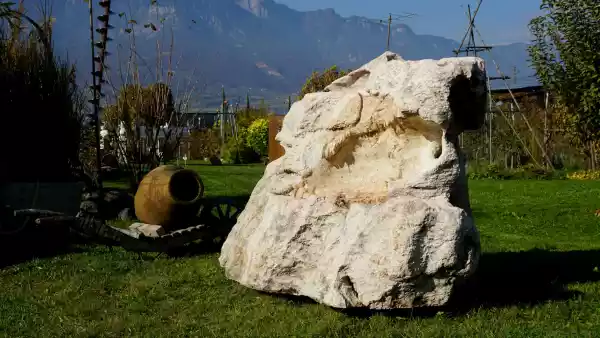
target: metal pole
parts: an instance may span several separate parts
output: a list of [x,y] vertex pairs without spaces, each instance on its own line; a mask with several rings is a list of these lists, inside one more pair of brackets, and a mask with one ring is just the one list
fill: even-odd
[[387,44],[386,51],[389,51],[390,49],[390,43],[391,31],[392,17],[390,12],[388,20],[388,27]]
[[[469,53],[468,47],[471,46],[475,47],[476,46],[475,41],[473,29],[473,20],[472,13],[470,5],[468,5],[468,12],[469,26],[470,36],[470,40],[468,43],[466,53],[468,57]],[[474,48],[473,49],[474,56],[477,56],[477,50],[478,49]]]
[[99,99],[97,86],[99,85],[97,81],[96,74],[96,63],[94,59],[95,52],[94,41],[94,32],[93,28],[94,26],[93,7],[92,0],[88,1],[90,21],[90,38],[92,57],[92,67],[93,101],[93,108],[95,128],[96,156],[97,166],[96,164],[97,176],[97,180],[98,188],[102,189],[101,164],[100,143],[100,130],[99,107]]
[[223,147],[225,143],[224,125],[225,121],[225,91],[223,86],[222,88],[222,101],[220,115],[219,119],[220,123],[220,133],[222,144]]

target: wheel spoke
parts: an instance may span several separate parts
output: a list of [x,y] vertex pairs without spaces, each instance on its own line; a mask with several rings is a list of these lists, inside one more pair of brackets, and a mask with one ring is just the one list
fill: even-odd
[[224,224],[234,223],[237,221],[237,217],[239,216],[243,209],[237,205],[232,201],[228,199],[217,199],[213,204],[211,208],[211,214],[219,221]]
[[218,203],[216,207],[218,214],[218,218],[222,220],[225,218],[225,214],[224,216],[223,211],[221,208],[221,205],[219,204]]

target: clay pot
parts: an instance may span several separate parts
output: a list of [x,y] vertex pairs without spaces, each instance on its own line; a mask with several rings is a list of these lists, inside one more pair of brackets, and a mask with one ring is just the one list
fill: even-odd
[[201,199],[204,191],[204,186],[198,174],[194,171],[170,165],[166,165],[157,168],[148,173],[141,182],[136,193],[134,201],[136,217],[143,223],[163,226],[166,230],[177,230],[192,225],[199,211]]

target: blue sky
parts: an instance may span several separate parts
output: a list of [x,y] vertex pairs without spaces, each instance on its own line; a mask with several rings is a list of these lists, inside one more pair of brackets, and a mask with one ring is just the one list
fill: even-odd
[[[474,10],[477,0],[414,0],[410,1],[392,0],[274,0],[277,2],[285,4],[292,8],[300,10],[310,10],[326,8],[332,8],[343,16],[357,15],[372,18],[386,17],[389,12],[394,13],[411,12],[419,15],[404,21],[418,34],[430,34],[460,40],[465,33],[468,23],[465,12],[469,3]],[[518,42],[528,42],[530,38],[527,25],[532,18],[540,14],[540,0],[483,0],[476,22],[486,44],[500,44]]]

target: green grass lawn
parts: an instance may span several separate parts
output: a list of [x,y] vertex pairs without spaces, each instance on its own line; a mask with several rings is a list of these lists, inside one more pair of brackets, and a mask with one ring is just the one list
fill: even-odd
[[[205,195],[210,196],[230,196],[249,195],[260,177],[262,176],[264,169],[264,165],[251,165],[213,166],[200,161],[188,161],[186,168],[194,170],[198,172],[205,186]],[[122,188],[128,186],[125,179],[121,181],[106,182],[105,186],[109,188],[113,187],[118,188]],[[181,161],[179,166],[183,166],[183,161]]]
[[[390,314],[344,313],[306,301],[269,296],[247,289],[227,280],[217,262],[218,253],[189,257],[151,259],[118,249],[99,247],[79,247],[77,252],[17,264],[0,270],[0,333],[7,337],[415,337],[600,337],[600,271],[600,219],[593,214],[600,206],[600,182],[556,181],[470,181],[471,198],[484,252],[478,274],[455,305],[455,310],[442,312],[408,311]],[[262,167],[214,167],[197,165],[209,195],[248,195],[261,174]]]

